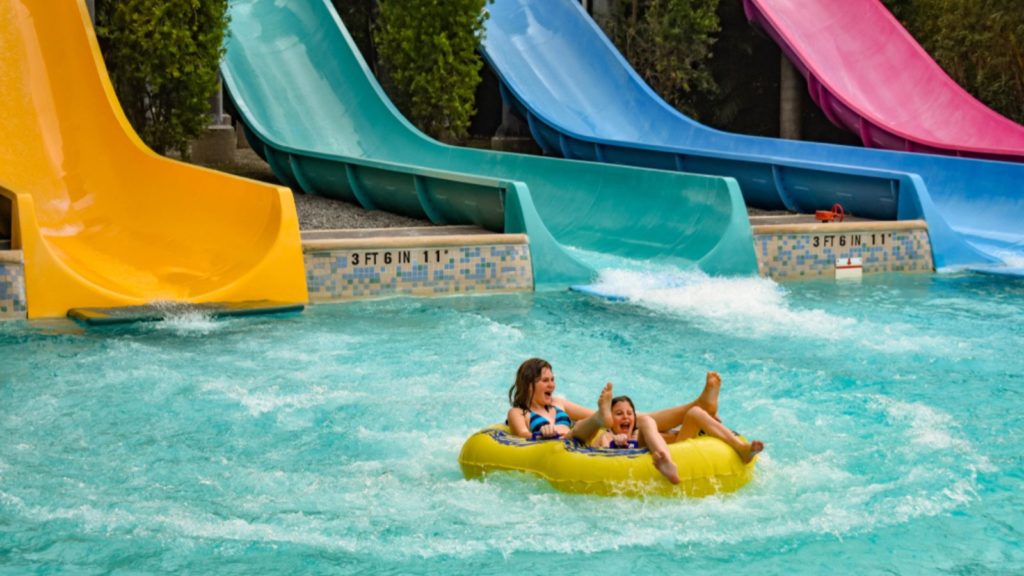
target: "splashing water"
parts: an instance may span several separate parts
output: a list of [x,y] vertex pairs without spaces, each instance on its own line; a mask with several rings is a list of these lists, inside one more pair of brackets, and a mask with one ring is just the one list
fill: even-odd
[[[535,565],[558,571],[719,571],[817,574],[840,562],[857,573],[1018,572],[1024,569],[1024,478],[1016,434],[1024,424],[1024,359],[1018,350],[1024,317],[1024,284],[988,278],[952,275],[870,279],[855,285],[808,283],[780,286],[762,279],[722,279],[665,269],[609,267],[599,281],[628,299],[618,304],[564,292],[463,299],[399,300],[316,307],[291,318],[176,318],[166,322],[91,331],[56,331],[21,322],[0,324],[0,534],[0,572],[107,571],[223,573],[513,573]],[[609,379],[644,410],[689,400],[699,392],[705,370],[716,369],[724,375],[720,414],[728,425],[768,444],[752,483],[735,494],[696,500],[603,498],[557,493],[541,480],[512,473],[466,482],[456,463],[461,444],[474,430],[504,418],[509,387],[519,361],[537,355],[554,362],[559,393],[589,406]]]
[[196,309],[190,310],[177,310],[163,318],[155,327],[159,330],[166,330],[181,334],[192,334],[205,335],[218,329],[221,324],[215,319],[211,313]]

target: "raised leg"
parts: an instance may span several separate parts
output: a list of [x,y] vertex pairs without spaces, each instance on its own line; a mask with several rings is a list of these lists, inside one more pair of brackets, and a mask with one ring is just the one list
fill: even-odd
[[705,386],[700,395],[695,402],[696,405],[701,407],[713,418],[718,419],[718,403],[721,384],[721,377],[716,371],[709,371],[706,375],[706,381]]
[[700,407],[693,407],[686,415],[675,440],[677,442],[696,437],[701,430],[710,436],[723,440],[735,450],[743,462],[749,462],[755,455],[763,450],[764,446],[762,442],[756,440],[748,443],[743,441],[727,428]]
[[637,426],[639,433],[639,439],[642,445],[645,445],[649,448],[655,468],[673,484],[680,483],[677,466],[672,459],[665,440],[657,428],[655,421],[645,413],[637,416]]
[[648,413],[655,420],[658,430],[667,431],[681,425],[687,413],[692,408],[696,406],[701,408],[717,420],[719,394],[721,386],[721,379],[717,372],[707,372],[705,386],[698,398],[691,402],[677,406]]
[[574,438],[585,443],[591,440],[604,424],[604,417],[602,412],[607,411],[610,415],[610,407],[612,396],[612,385],[609,381],[605,386],[602,391],[598,402],[600,409],[586,418],[575,423],[568,437]]

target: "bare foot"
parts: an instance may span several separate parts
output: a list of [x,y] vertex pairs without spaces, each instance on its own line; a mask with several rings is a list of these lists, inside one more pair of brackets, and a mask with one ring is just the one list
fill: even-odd
[[721,384],[721,377],[716,371],[708,371],[706,377],[706,381],[704,389],[698,398],[696,404],[704,409],[710,415],[717,420],[719,420],[717,414],[719,395]]
[[679,484],[680,480],[677,467],[667,451],[659,452],[652,451],[651,453],[654,465],[657,469],[667,480],[673,484]]
[[612,425],[611,403],[613,396],[613,386],[611,382],[607,382],[600,395],[598,403],[599,409],[603,422],[603,426],[609,429]]
[[739,453],[741,459],[744,463],[748,463],[759,453],[764,450],[764,443],[758,440],[754,440]]

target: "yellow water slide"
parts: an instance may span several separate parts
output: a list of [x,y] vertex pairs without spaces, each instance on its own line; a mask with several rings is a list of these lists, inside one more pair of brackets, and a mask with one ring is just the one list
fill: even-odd
[[13,203],[12,248],[23,250],[29,318],[64,316],[70,308],[142,305],[156,301],[195,302],[240,302],[265,300],[288,303],[305,303],[307,294],[296,211],[290,191],[169,160],[149,150],[130,127],[114,95],[85,6],[80,0],[0,0],[0,194]]

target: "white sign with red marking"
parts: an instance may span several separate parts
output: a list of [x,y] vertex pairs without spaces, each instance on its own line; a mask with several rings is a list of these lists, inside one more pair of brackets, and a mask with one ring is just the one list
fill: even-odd
[[863,270],[862,259],[858,258],[846,257],[848,258],[837,258],[835,266],[835,277],[837,280],[842,279],[861,279]]

